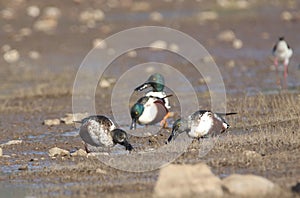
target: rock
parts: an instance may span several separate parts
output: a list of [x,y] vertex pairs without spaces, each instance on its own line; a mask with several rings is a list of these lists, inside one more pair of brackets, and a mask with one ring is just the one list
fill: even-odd
[[236,37],[233,31],[231,30],[225,30],[221,32],[220,32],[217,37],[218,40],[224,42],[233,42]]
[[127,55],[128,57],[133,58],[137,57],[137,52],[134,50],[132,50],[128,52]]
[[172,164],[168,166],[161,169],[158,180],[155,187],[155,197],[216,197],[220,197],[224,194],[221,186],[221,180],[212,173],[210,169],[206,164],[188,165],[172,165]]
[[258,153],[254,151],[246,150],[242,153],[248,158],[261,158],[261,155]]
[[76,117],[76,120],[73,114],[66,114],[66,116],[61,118],[60,117],[60,121],[68,125],[70,124],[74,124],[74,121],[79,121],[83,119],[84,118],[79,118],[77,119]]
[[20,29],[20,33],[19,31],[20,36],[30,36],[32,34],[32,30],[29,28],[24,28]]
[[48,7],[46,7],[43,12],[43,17],[47,18],[56,19],[60,18],[61,14],[61,12],[59,8],[52,6]]
[[4,53],[3,57],[6,62],[9,63],[14,63],[18,61],[20,57],[20,56],[19,52],[15,49],[12,49]]
[[239,49],[242,48],[243,44],[243,42],[239,39],[234,39],[232,44],[235,49]]
[[283,11],[280,16],[282,20],[287,21],[291,21],[293,18],[292,12],[291,14],[289,11]]
[[166,41],[158,40],[150,44],[150,46],[152,49],[153,50],[158,50],[167,49],[167,42]]
[[151,6],[150,2],[144,1],[140,1],[138,2],[134,1],[131,7],[131,10],[135,12],[142,12],[149,11],[151,7]]
[[157,12],[152,12],[152,14],[151,12],[149,16],[150,20],[154,21],[159,22],[163,20],[163,15],[161,13]]
[[202,58],[202,62],[206,63],[210,63],[215,61],[214,60],[213,57],[209,56],[206,56]]
[[49,155],[50,157],[63,156],[69,156],[70,154],[70,152],[66,150],[56,147],[52,148],[49,150]]
[[253,175],[243,175],[233,174],[224,179],[223,178],[222,184],[225,190],[229,192],[232,195],[234,195],[238,197],[260,197],[274,194],[276,190],[276,185],[270,181],[265,178],[259,176]]
[[34,162],[38,161],[38,158],[32,158],[31,157],[30,162]]
[[48,18],[44,18],[39,20],[38,20],[34,23],[33,28],[38,31],[44,32],[46,33],[51,32],[55,30],[58,24],[58,21],[56,19]]
[[58,119],[48,119],[44,120],[43,124],[49,126],[59,125],[60,124],[60,120]]
[[172,42],[169,46],[169,50],[170,50],[176,53],[179,51],[179,46],[177,44],[173,43]]
[[212,11],[203,11],[199,13],[197,17],[198,17],[198,20],[202,22],[203,21],[210,21],[217,20],[219,16],[218,15],[216,12]]
[[103,78],[100,80],[99,86],[102,88],[107,88],[111,86],[111,84],[107,79]]
[[103,49],[107,48],[107,46],[106,41],[98,38],[97,38],[93,40],[93,46],[94,48]]
[[34,17],[34,18],[39,16],[40,15],[40,11],[39,7],[35,6],[31,6],[27,7],[26,11],[28,16],[33,17]]
[[86,10],[80,13],[79,17],[79,21],[83,23],[87,23],[86,24],[93,22],[92,21],[96,22],[97,21],[103,21],[105,19],[105,15],[103,11],[99,9],[94,10],[92,9],[88,10]]
[[87,156],[87,152],[85,151],[86,150],[80,149],[76,151],[72,153],[71,152],[71,156],[85,156],[83,157]]
[[96,173],[104,174],[108,174],[107,173],[106,171],[99,168],[97,168],[96,171]]
[[27,165],[22,165],[17,169],[20,170],[28,170],[28,165],[26,164]]
[[5,143],[1,144],[1,146],[7,146],[11,145],[20,144],[22,143],[22,140],[11,140]]
[[3,151],[1,147],[0,148],[0,157],[4,156],[3,155]]
[[0,13],[2,17],[3,18],[7,20],[13,19],[15,17],[15,13],[13,9],[11,8],[6,8],[1,11],[0,12]]
[[7,52],[7,51],[11,50],[11,46],[7,44],[4,44],[1,48],[1,49],[3,52]]
[[234,68],[235,66],[235,61],[233,60],[228,60],[230,61],[226,62],[226,66],[228,66],[230,68]]
[[31,60],[36,60],[40,58],[40,53],[36,51],[29,51],[28,54],[29,58],[33,59]]

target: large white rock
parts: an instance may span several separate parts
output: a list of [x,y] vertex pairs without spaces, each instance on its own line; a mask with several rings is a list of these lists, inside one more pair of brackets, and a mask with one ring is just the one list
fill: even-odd
[[210,168],[205,164],[198,164],[196,165],[170,165],[161,169],[158,180],[155,187],[155,197],[174,197],[172,198],[181,197],[221,197],[223,194],[223,192],[221,184],[221,180],[211,172]]
[[245,175],[233,174],[224,179],[223,179],[222,183],[224,188],[227,191],[232,195],[234,195],[240,197],[263,197],[269,195],[273,195],[277,192],[279,192],[275,184],[270,181],[267,179],[259,176],[253,175]]

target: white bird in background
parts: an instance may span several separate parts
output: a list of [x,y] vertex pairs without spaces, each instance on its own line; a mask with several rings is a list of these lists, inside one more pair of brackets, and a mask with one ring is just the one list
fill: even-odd
[[288,67],[289,61],[293,53],[292,49],[290,47],[286,41],[285,42],[284,37],[280,37],[276,44],[275,44],[273,48],[272,53],[275,57],[274,60],[274,64],[276,68],[277,78],[277,85],[280,86],[281,86],[280,75],[279,77],[278,71],[279,73],[278,68],[280,63],[283,63],[284,69],[284,83],[283,87],[286,88],[287,86]]

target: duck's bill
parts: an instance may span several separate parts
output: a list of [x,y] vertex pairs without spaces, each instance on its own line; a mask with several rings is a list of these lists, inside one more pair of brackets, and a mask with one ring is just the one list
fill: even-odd
[[125,140],[125,141],[120,144],[124,146],[125,146],[126,150],[130,151],[134,149],[133,148],[131,144],[129,143],[127,143],[129,142]]
[[167,140],[166,144],[167,143],[168,143],[175,140],[177,138],[178,134],[177,132],[173,130],[171,134]]
[[130,126],[130,130],[135,130],[136,128],[136,123],[135,119],[133,119],[131,125]]
[[145,83],[141,85],[134,89],[134,91],[141,91],[151,86],[149,83]]

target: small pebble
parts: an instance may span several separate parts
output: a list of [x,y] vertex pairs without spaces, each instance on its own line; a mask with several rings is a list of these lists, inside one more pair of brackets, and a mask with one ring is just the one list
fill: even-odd
[[153,49],[151,50],[156,50],[167,49],[167,42],[166,41],[158,40],[150,44],[150,47]]
[[3,52],[7,52],[7,51],[11,50],[11,49],[10,45],[6,44],[2,46],[1,49]]
[[32,30],[29,28],[24,28],[20,29],[20,35],[23,36],[30,36],[32,34]]
[[27,165],[22,165],[17,169],[20,170],[28,170],[28,165],[26,164]]
[[246,157],[251,158],[259,158],[262,156],[260,154],[255,151],[247,150],[246,149],[243,153]]
[[29,162],[38,161],[38,158],[33,158],[29,160],[31,161]]
[[29,57],[30,58],[34,60],[36,60],[40,58],[40,56],[39,52],[35,51],[29,51],[28,55]]
[[58,19],[61,15],[61,12],[59,8],[52,6],[48,7],[46,7],[43,12],[43,16],[46,18]]
[[170,50],[176,53],[179,51],[179,46],[177,44],[173,43],[172,42],[169,46],[169,50]]
[[0,148],[0,157],[4,156],[3,155],[3,151],[1,147]]
[[50,157],[63,156],[69,156],[70,154],[70,152],[66,150],[56,147],[52,148],[49,150],[49,155]]
[[206,56],[202,58],[202,61],[205,63],[209,63],[215,61],[212,59],[214,58],[210,56]]
[[235,61],[234,60],[230,60],[226,63],[226,67],[227,65],[230,69],[231,68],[235,67]]
[[217,37],[217,38],[219,41],[228,42],[233,42],[236,37],[235,36],[234,32],[231,30],[225,30],[221,32],[220,32]]
[[12,49],[4,53],[3,57],[6,62],[9,63],[14,63],[18,61],[20,57],[20,56],[19,52],[15,49]]
[[100,87],[103,88],[107,88],[111,86],[111,84],[108,80],[103,78],[103,80],[102,78],[99,84]]
[[34,17],[38,17],[40,15],[40,11],[39,7],[35,6],[29,6],[28,8],[27,6],[26,12],[27,10],[27,15],[36,18]]
[[33,26],[35,30],[44,32],[48,33],[56,29],[58,22],[56,19],[46,18],[45,19],[41,19],[36,21]]
[[144,1],[134,1],[131,7],[131,11],[138,12],[146,12],[150,10],[151,6],[150,2]]
[[287,11],[283,11],[280,16],[282,20],[287,21],[291,21],[293,18],[293,16],[291,12]]
[[154,21],[159,22],[163,20],[163,15],[161,13],[157,12],[154,12],[150,13],[150,17],[149,15],[150,20]]
[[108,174],[107,173],[106,171],[99,168],[97,168],[96,171],[96,173],[104,174]]
[[198,20],[203,21],[210,21],[217,20],[219,16],[216,12],[212,11],[203,11],[199,13],[198,16]]
[[243,42],[239,39],[234,39],[232,44],[235,49],[239,49],[242,48],[243,44]]
[[137,57],[137,52],[134,50],[130,51],[127,53],[127,55],[128,57],[133,58]]
[[14,10],[10,8],[7,8],[3,9],[0,13],[2,17],[3,18],[7,20],[13,19],[15,15]]
[[5,143],[1,144],[1,146],[7,146],[11,145],[20,144],[22,143],[22,140],[11,140]]
[[72,153],[71,152],[71,156],[85,156],[83,157],[87,156],[87,152],[85,151],[86,150],[80,149],[76,151]]
[[93,46],[94,48],[103,49],[107,48],[107,44],[106,41],[99,38],[97,38],[93,40]]
[[60,124],[60,120],[58,119],[48,119],[44,120],[43,124],[49,126],[59,125]]

